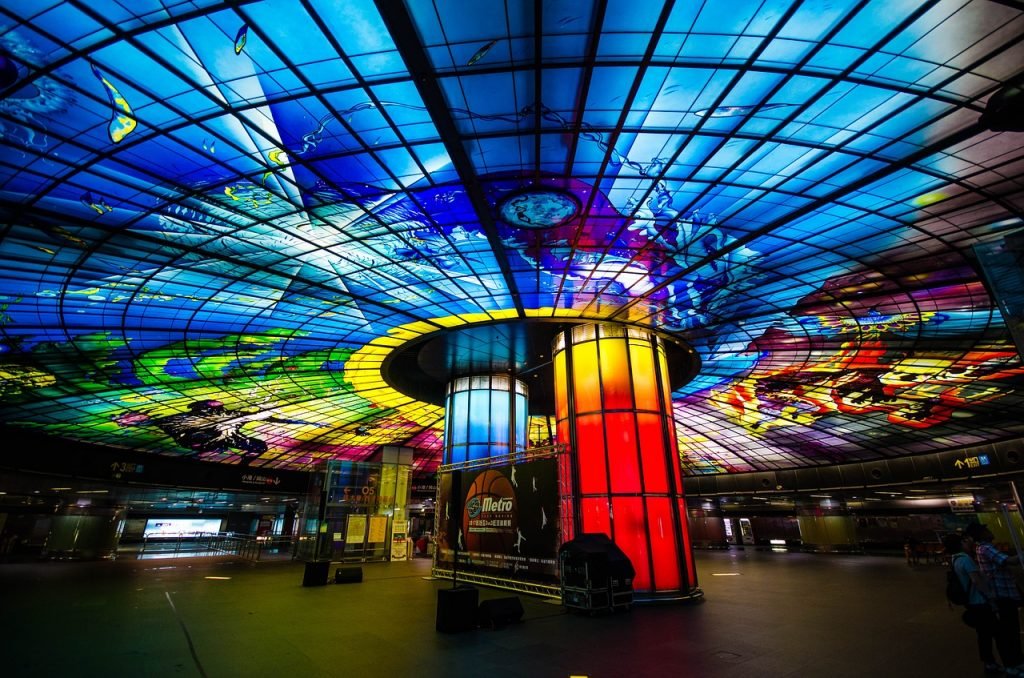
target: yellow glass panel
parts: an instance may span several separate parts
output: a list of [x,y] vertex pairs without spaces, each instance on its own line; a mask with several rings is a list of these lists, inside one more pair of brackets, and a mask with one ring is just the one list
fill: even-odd
[[597,344],[594,340],[574,346],[572,350],[574,387],[574,401],[577,414],[587,412],[599,411],[601,407],[601,386],[598,368],[597,351]]
[[649,342],[633,340],[629,343],[629,348],[633,382],[634,395],[637,411],[660,411],[657,389],[654,356]]

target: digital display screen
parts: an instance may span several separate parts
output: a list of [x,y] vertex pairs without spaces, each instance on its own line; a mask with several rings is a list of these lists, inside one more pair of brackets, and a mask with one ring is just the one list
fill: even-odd
[[147,520],[144,533],[144,537],[172,537],[198,535],[204,533],[220,533],[222,527],[223,519],[215,518],[152,518]]

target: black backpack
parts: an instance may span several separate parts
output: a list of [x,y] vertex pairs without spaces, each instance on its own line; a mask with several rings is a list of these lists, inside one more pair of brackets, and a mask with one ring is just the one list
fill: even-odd
[[947,572],[946,595],[947,600],[951,605],[966,606],[969,599],[969,593],[962,585],[960,578],[954,570],[953,565],[951,560],[949,568]]

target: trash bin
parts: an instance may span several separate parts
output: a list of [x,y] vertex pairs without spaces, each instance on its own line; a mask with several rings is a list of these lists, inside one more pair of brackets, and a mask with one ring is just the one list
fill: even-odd
[[633,581],[635,571],[627,555],[604,534],[585,533],[562,545],[559,550],[559,563],[563,606],[591,613],[604,610],[628,610],[633,602]]

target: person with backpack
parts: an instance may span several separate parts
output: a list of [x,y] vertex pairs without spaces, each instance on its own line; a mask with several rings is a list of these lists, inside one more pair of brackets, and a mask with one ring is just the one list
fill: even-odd
[[[965,535],[974,541],[976,562],[989,587],[992,591],[992,599],[997,608],[1000,635],[997,639],[997,644],[1001,642],[1006,649],[1006,654],[1000,649],[1000,655],[1009,675],[1017,675],[1024,676],[1024,654],[1021,649],[1019,611],[1021,599],[1011,566],[1018,566],[1020,562],[1018,556],[1011,556],[999,550],[992,544],[993,534],[986,525],[979,523],[971,523],[965,529]],[[1010,672],[1011,667],[1016,673]]]
[[[993,649],[994,640],[999,648],[1001,658],[1005,664],[1008,659],[1003,646],[998,643],[1000,636],[1000,624],[993,599],[988,585],[970,554],[974,552],[975,543],[969,536],[952,533],[944,536],[943,543],[951,567],[947,575],[947,598],[951,604],[967,607],[961,619],[976,632],[979,656],[987,673],[1001,673],[1005,669],[996,661]],[[1007,675],[1024,675],[1015,673]]]

